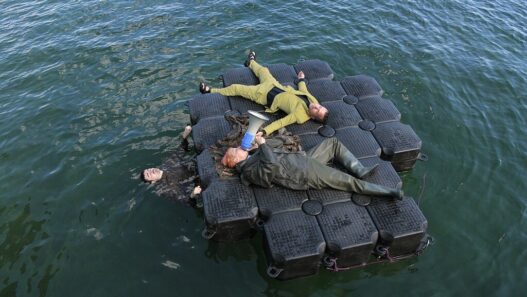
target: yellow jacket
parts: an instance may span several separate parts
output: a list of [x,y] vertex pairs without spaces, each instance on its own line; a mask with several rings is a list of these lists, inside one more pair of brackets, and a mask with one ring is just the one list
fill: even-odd
[[281,128],[294,123],[302,124],[310,119],[309,110],[305,102],[297,96],[306,96],[310,103],[318,104],[317,99],[312,95],[309,92],[304,81],[300,81],[298,84],[298,91],[289,86],[286,87],[278,83],[274,85],[284,91],[276,96],[271,106],[265,110],[266,112],[271,113],[281,110],[287,113],[288,115],[267,125],[264,130],[268,136],[275,131]]

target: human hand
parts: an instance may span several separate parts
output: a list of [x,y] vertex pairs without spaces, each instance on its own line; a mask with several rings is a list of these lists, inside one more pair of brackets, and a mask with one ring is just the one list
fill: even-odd
[[182,134],[183,139],[186,139],[188,137],[192,130],[192,127],[189,125],[187,125],[184,130],[183,135]]
[[191,196],[195,197],[196,196],[200,194],[201,194],[202,190],[203,189],[199,186],[196,186],[193,190]]
[[258,132],[255,136],[255,140],[256,144],[261,145],[265,143],[265,138],[263,136],[263,132]]
[[300,71],[297,76],[299,80],[300,79],[304,79],[305,77],[304,73],[302,72],[304,71]]

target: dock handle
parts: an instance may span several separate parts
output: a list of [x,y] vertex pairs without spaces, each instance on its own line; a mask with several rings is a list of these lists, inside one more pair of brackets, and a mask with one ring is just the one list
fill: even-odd
[[216,231],[215,230],[211,230],[206,227],[205,227],[202,232],[201,234],[203,238],[204,238],[208,240],[212,239],[213,237],[216,233]]
[[419,160],[425,162],[429,160],[427,159],[429,159],[427,155],[423,153],[419,153],[418,157],[416,158]]
[[266,222],[262,219],[260,218],[256,220],[255,224],[256,226],[259,230],[263,229],[263,227],[265,223]]
[[415,254],[418,256],[422,254],[425,249],[429,246],[434,244],[435,243],[435,239],[430,235],[429,234],[425,234],[418,247],[416,250]]
[[269,266],[267,269],[267,274],[272,278],[277,278],[279,275],[283,270],[284,269],[273,267],[275,266]]
[[388,250],[389,248],[385,246],[381,245],[377,245],[374,249],[374,254],[378,259],[382,258],[386,258],[388,255]]

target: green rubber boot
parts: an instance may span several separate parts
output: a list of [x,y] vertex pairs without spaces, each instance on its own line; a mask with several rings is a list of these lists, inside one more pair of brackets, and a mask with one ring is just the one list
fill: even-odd
[[362,194],[378,196],[389,196],[394,198],[398,200],[402,200],[404,197],[404,193],[402,189],[402,185],[397,186],[399,187],[393,188],[384,186],[376,184],[365,182],[364,181],[362,189],[360,193]]
[[366,176],[370,173],[374,171],[378,166],[378,164],[376,164],[372,166],[367,167],[363,166],[359,160],[352,154],[352,153],[349,152],[345,153],[342,160],[341,161],[342,163],[352,174],[360,179],[364,178]]

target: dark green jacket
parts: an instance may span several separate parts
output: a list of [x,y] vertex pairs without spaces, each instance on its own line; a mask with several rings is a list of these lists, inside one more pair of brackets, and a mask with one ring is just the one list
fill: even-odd
[[242,182],[246,185],[253,184],[268,188],[274,183],[293,190],[307,190],[307,165],[308,159],[305,152],[285,152],[279,149],[272,149],[267,143],[263,143],[256,152],[247,159],[237,164],[236,168],[240,174]]

